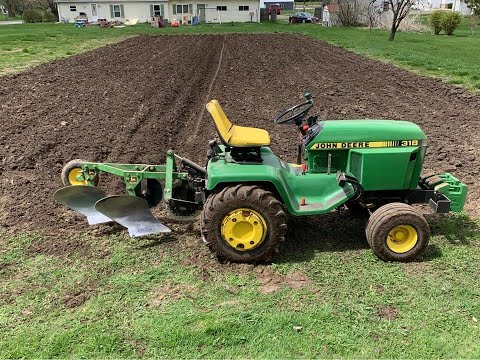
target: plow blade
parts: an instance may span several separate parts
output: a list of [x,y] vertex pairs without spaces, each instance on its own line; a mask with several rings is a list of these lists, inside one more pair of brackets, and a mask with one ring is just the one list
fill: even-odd
[[106,196],[104,192],[96,187],[86,186],[68,186],[56,191],[54,195],[55,200],[73,210],[87,217],[87,220],[90,225],[105,223],[112,221],[110,218],[95,210],[95,205],[98,201]]
[[134,196],[111,196],[99,200],[95,205],[96,210],[114,221],[127,228],[130,236],[135,237],[158,233],[172,232],[169,228],[157,220],[150,211],[147,200]]

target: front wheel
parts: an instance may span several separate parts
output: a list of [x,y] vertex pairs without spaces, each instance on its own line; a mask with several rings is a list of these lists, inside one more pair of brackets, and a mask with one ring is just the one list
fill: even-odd
[[256,185],[237,185],[224,188],[220,192],[211,194],[205,203],[202,214],[202,235],[208,247],[218,258],[235,262],[256,263],[268,261],[278,249],[279,244],[283,241],[287,228],[287,217],[279,200],[270,192]]
[[428,224],[423,216],[416,211],[409,205],[402,203],[391,203],[381,207],[371,215],[366,228],[366,235],[368,243],[377,256],[386,261],[393,261],[408,262],[412,261],[425,250],[428,244],[430,233]]

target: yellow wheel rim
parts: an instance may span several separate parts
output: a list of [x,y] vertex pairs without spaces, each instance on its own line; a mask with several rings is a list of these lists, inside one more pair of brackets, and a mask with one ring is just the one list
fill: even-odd
[[229,212],[223,219],[221,227],[221,235],[227,244],[236,250],[241,251],[249,251],[259,246],[265,239],[267,232],[267,226],[263,217],[257,212],[251,209],[245,208],[240,208]]
[[68,174],[68,179],[70,184],[74,186],[83,185],[88,185],[88,182],[85,180],[77,180],[77,177],[83,173],[83,170],[80,168],[73,168]]
[[415,228],[409,225],[400,225],[395,227],[388,233],[387,238],[387,245],[390,250],[396,253],[405,253],[412,249],[416,244],[418,240],[418,236],[417,232]]

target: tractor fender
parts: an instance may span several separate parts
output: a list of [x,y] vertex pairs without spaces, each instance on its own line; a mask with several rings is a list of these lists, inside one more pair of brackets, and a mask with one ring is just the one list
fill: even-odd
[[229,162],[219,159],[211,159],[208,165],[206,191],[216,191],[225,187],[240,184],[253,184],[261,186],[273,192],[284,205],[289,212],[294,215],[311,215],[327,213],[341,205],[354,196],[355,191],[348,182],[341,187],[337,181],[336,174],[308,173],[303,173],[298,166],[284,162],[274,155],[266,152],[263,156],[263,162],[259,164],[249,164]]

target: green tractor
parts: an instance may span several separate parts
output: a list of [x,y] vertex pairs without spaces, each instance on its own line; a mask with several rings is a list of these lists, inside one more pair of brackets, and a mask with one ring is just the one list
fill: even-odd
[[[90,225],[113,221],[127,227],[131,236],[140,236],[171,231],[168,227],[158,221],[149,209],[164,202],[167,211],[176,219],[192,219],[201,211],[201,229],[203,241],[218,258],[229,261],[255,263],[267,261],[273,256],[284,239],[287,229],[287,214],[294,216],[320,215],[344,208],[364,212],[369,218],[366,228],[366,239],[373,250],[382,260],[407,262],[414,260],[427,246],[429,239],[429,227],[424,217],[413,208],[411,204],[429,204],[436,214],[463,210],[468,187],[449,173],[420,176],[427,146],[426,136],[418,126],[410,122],[386,120],[342,120],[318,121],[316,116],[307,116],[313,105],[312,95],[305,93],[305,101],[276,116],[275,123],[295,126],[299,133],[298,159],[296,164],[283,161],[271,151],[269,133],[264,129],[236,126],[231,123],[216,100],[210,101],[206,107],[213,118],[220,142],[213,140],[209,143],[207,168],[167,151],[166,165],[98,163],[74,160],[65,165],[62,172],[64,187],[55,193],[55,200],[86,216]],[[123,177],[128,196],[108,196],[96,187],[101,171]]]

